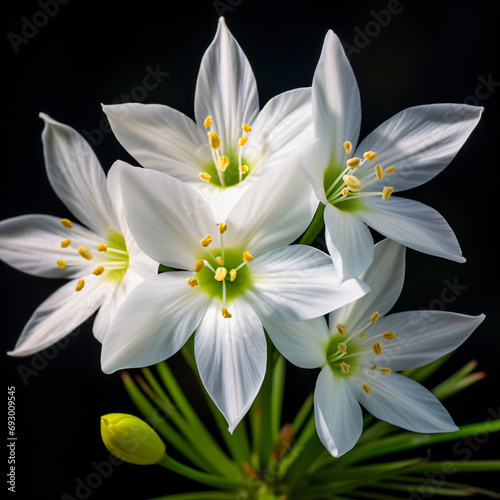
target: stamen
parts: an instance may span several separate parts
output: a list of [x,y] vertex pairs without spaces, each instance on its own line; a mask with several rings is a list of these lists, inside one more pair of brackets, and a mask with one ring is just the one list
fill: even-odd
[[350,367],[351,366],[344,362],[342,362],[341,365],[341,371],[343,374],[347,374],[349,371]]
[[68,239],[63,240],[61,243],[61,247],[63,248],[67,248],[71,243],[71,239],[68,238]]
[[386,168],[385,172],[388,176],[389,175],[396,172],[396,167],[394,166],[390,166]]
[[244,132],[248,133],[252,131],[252,129],[248,124],[244,123],[243,122],[242,128]]
[[66,263],[64,260],[59,260],[58,259],[57,264],[60,269],[65,269],[67,264]]
[[72,222],[68,219],[63,219],[60,221],[62,225],[66,228],[71,229],[73,227]]
[[212,118],[209,114],[204,121],[204,124],[205,128],[209,129],[211,127],[212,123]]
[[382,165],[376,165],[375,169],[376,175],[379,178],[377,179],[382,179],[384,176],[384,172],[381,166]]
[[392,370],[389,368],[382,368],[381,366],[380,370],[382,374],[387,375],[392,373]]
[[350,158],[352,159],[347,160],[346,165],[351,168],[353,169],[359,166],[360,162],[361,162],[360,158],[356,157]]
[[199,174],[199,177],[203,180],[207,182],[210,182],[211,180],[211,175],[205,172],[203,172]]
[[93,272],[94,275],[99,276],[105,271],[105,268],[102,266],[98,266]]
[[383,336],[386,340],[392,340],[396,338],[396,335],[394,331],[391,331],[384,333]]
[[203,259],[199,259],[196,264],[195,267],[194,272],[199,272],[205,265],[205,261]]
[[216,270],[215,274],[214,279],[218,281],[223,281],[225,278],[227,274],[227,269],[223,267],[218,267]]
[[366,338],[366,334],[365,332],[361,332],[360,336],[362,339]]
[[343,143],[343,147],[345,148],[347,154],[350,154],[352,150],[352,143],[350,141],[346,141]]
[[376,369],[376,365],[374,365],[369,369],[373,371]]
[[212,237],[209,235],[208,235],[200,241],[200,245],[203,247],[208,247],[212,241]]
[[341,343],[339,343],[337,347],[340,352],[342,353],[346,353],[347,351],[347,346],[345,344]]
[[371,388],[369,384],[366,383],[362,385],[362,389],[366,394],[370,394],[371,392]]
[[224,262],[221,256],[219,256],[215,259],[216,261],[216,262],[219,266],[223,266]]
[[84,288],[85,282],[83,279],[80,279],[77,284],[75,288],[75,291],[80,291]]
[[370,320],[372,323],[377,321],[379,318],[379,313],[376,311],[374,311],[371,316]]
[[365,156],[363,157],[369,161],[374,161],[377,157],[377,153],[376,153],[372,151],[367,151],[369,152],[365,152],[363,156]]
[[210,147],[215,150],[217,150],[220,146],[220,137],[215,132],[211,131],[207,132],[207,134],[209,139]]
[[341,192],[343,196],[347,196],[347,195],[349,192],[349,187],[344,187],[346,188],[343,188]]
[[348,187],[354,192],[360,191],[361,188],[360,181],[356,176],[347,174],[349,175],[343,175],[343,180]]
[[225,318],[231,318],[232,316],[226,308],[222,308],[222,316]]
[[236,279],[237,273],[236,269],[231,269],[230,272],[230,282],[232,282]]
[[104,244],[100,244],[97,248],[98,251],[101,252],[106,252],[108,247],[107,245],[103,243]]
[[230,161],[228,157],[224,155],[221,155],[218,159],[217,166],[219,170],[219,171],[224,172],[226,171],[228,164],[229,166],[229,161]]
[[195,278],[190,278],[186,280],[189,286],[194,288],[195,287],[199,285],[199,280]]
[[242,165],[238,167],[238,169],[241,174],[245,174],[248,173],[249,169],[247,165]]
[[386,200],[387,199],[391,196],[393,192],[393,188],[391,187],[387,187],[387,186],[383,188],[382,197],[382,199]]
[[345,336],[347,330],[345,326],[339,323],[336,326],[337,329],[340,334],[340,335]]
[[374,353],[378,356],[382,353],[382,343],[379,341],[373,344],[373,349]]
[[220,223],[219,226],[219,234],[221,234],[221,235],[225,233],[227,229],[227,224],[225,223]]
[[83,246],[79,246],[78,248],[78,252],[80,255],[82,257],[87,260],[92,260],[93,258],[92,254],[91,254],[87,248]]
[[248,140],[248,136],[244,136],[240,137],[237,144],[239,147],[243,147],[247,142]]
[[251,262],[254,258],[248,251],[244,251],[246,252],[243,252],[243,257],[246,262]]

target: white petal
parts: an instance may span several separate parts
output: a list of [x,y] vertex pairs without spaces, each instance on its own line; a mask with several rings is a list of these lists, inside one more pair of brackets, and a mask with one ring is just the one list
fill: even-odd
[[231,434],[248,410],[260,389],[266,371],[266,343],[262,325],[252,308],[241,299],[235,299],[228,306],[232,318],[224,318],[221,313],[221,302],[217,299],[213,299],[195,335],[195,357],[203,384],[214,402],[228,422]]
[[[82,265],[82,259],[74,246],[62,248],[61,241],[72,237],[71,231],[63,227],[59,218],[47,215],[31,214],[11,218],[0,222],[0,258],[9,265],[23,272],[37,276],[55,278],[67,278],[80,277],[88,272],[88,267]],[[78,235],[78,243],[89,248],[96,245],[94,240]],[[72,264],[61,270],[56,263],[60,259]],[[73,222],[74,228],[90,233],[87,229]]]
[[413,249],[432,255],[459,262],[465,262],[455,235],[443,217],[435,210],[421,203],[404,198],[394,197],[384,200],[380,197],[368,197],[363,199],[364,207],[356,212],[356,216],[383,235]]
[[236,148],[237,142],[242,133],[242,123],[252,124],[257,115],[259,108],[256,82],[250,65],[244,53],[225,25],[224,19],[220,18],[215,38],[203,56],[196,85],[195,96],[195,115],[196,121],[200,126],[208,115],[212,116],[213,129],[221,138],[221,150],[225,152]]
[[166,359],[176,353],[185,343],[199,324],[204,315],[210,299],[199,287],[190,287],[185,281],[193,275],[187,272],[168,272],[154,276],[135,287],[118,311],[108,331],[104,336],[101,356],[102,370],[106,373],[112,373],[120,369],[149,366]]
[[79,133],[70,127],[54,120],[46,114],[39,114],[45,122],[42,138],[47,175],[52,187],[61,200],[78,220],[98,234],[107,236],[109,226],[116,228],[117,223],[106,188],[106,177],[98,160],[90,146]]
[[316,137],[321,140],[324,153],[323,166],[330,164],[340,167],[348,158],[342,143],[349,141],[355,146],[358,140],[361,120],[361,104],[358,86],[353,71],[338,37],[330,30],[326,35],[321,55],[314,76],[312,88],[313,117]]
[[217,232],[217,227],[210,208],[201,195],[189,186],[174,178],[156,171],[133,167],[122,162],[118,166],[126,216],[129,227],[140,248],[156,261],[171,267],[182,269],[193,269],[201,249],[199,243],[210,231]]
[[299,321],[292,323],[280,323],[265,319],[263,322],[264,327],[275,346],[286,359],[297,366],[304,368],[317,368],[325,365],[326,355],[326,351],[330,338],[330,333],[324,316],[304,321]]
[[251,175],[262,174],[285,161],[291,154],[297,154],[313,137],[312,122],[311,88],[300,88],[285,92],[271,99],[260,112],[252,126],[252,130],[244,150],[245,159],[253,166]]
[[397,169],[396,174],[391,174],[389,178],[378,181],[369,188],[372,189],[389,184],[396,191],[408,189],[425,183],[440,172],[450,163],[479,121],[483,108],[462,104],[434,104],[409,108],[397,114],[382,124],[364,139],[355,152],[355,156],[362,156],[365,151],[374,151],[378,154],[376,162],[384,168],[394,165]]
[[329,325],[343,324],[351,332],[356,332],[364,327],[369,321],[373,311],[378,311],[381,317],[388,313],[394,305],[400,294],[404,283],[405,267],[405,247],[389,239],[385,239],[375,245],[373,262],[367,270],[359,278],[372,289],[368,293],[356,301],[352,302],[330,314]]
[[55,292],[38,307],[24,328],[13,351],[7,353],[13,356],[26,356],[38,352],[55,343],[71,332],[91,316],[114,290],[114,284],[105,282],[91,274],[85,277],[85,286],[80,292],[75,291],[78,279],[68,282]]
[[250,302],[260,317],[277,322],[290,322],[318,317],[362,296],[368,289],[360,280],[349,280],[340,284],[331,260],[326,254],[312,247],[300,245],[294,245],[275,250],[257,258],[249,264],[253,286],[245,295],[246,300]]
[[[359,401],[365,408],[377,418],[411,431],[423,433],[450,432],[458,430],[446,409],[432,393],[413,380],[396,373],[384,375],[378,370],[371,371],[367,369],[363,377],[358,379],[352,386],[355,390]],[[361,387],[364,383],[369,383],[371,390],[371,394],[366,394]]]
[[317,201],[309,184],[306,180],[300,166],[300,162],[296,160],[287,165],[275,168],[257,180],[245,193],[233,209],[226,220],[229,229],[226,234],[226,243],[228,247],[243,247],[255,257],[269,251],[291,243],[304,232],[312,219],[317,206]]
[[212,162],[212,158],[206,132],[181,112],[164,105],[153,104],[128,103],[113,105],[103,106],[104,111],[109,119],[113,132],[124,148],[144,167],[160,171],[173,176],[182,181],[192,181],[201,182],[198,176],[205,168],[206,163]]
[[362,432],[363,421],[361,408],[352,389],[349,384],[347,379],[338,376],[334,377],[328,364],[322,370],[318,378],[314,394],[315,423],[319,438],[328,451],[335,457],[339,457],[353,448],[357,442]]
[[322,146],[320,140],[316,139],[307,146],[301,158],[302,165],[305,176],[310,183],[318,200],[325,205],[329,204],[326,197],[324,184],[325,174],[324,163],[322,158],[323,154]]
[[348,212],[341,210],[334,206],[327,204],[325,208],[324,218],[325,222],[325,237],[328,249],[337,270],[342,281],[356,277],[366,270],[373,260],[373,253],[374,243],[370,231],[366,225],[354,215]]
[[484,314],[477,317],[448,312],[420,310],[393,314],[381,319],[372,325],[366,332],[369,337],[392,330],[396,333],[396,339],[383,342],[383,351],[379,358],[379,365],[390,367],[393,371],[398,371],[415,368],[425,365],[447,354],[462,344],[481,323],[485,319]]

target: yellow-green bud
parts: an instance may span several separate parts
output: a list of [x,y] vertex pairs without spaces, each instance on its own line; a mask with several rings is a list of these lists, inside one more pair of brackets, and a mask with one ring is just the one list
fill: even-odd
[[139,418],[132,415],[120,413],[114,413],[101,416],[101,433],[102,439],[107,449],[118,458],[126,462],[141,465],[150,465],[155,464],[162,460],[165,454],[165,445],[153,428]]

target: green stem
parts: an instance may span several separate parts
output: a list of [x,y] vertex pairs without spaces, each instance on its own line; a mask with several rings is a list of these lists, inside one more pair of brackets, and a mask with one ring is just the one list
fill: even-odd
[[235,500],[235,492],[219,491],[208,491],[206,492],[197,492],[177,494],[164,496],[149,500]]
[[324,221],[323,217],[325,206],[323,203],[320,203],[313,219],[307,230],[301,238],[299,244],[307,245],[311,245],[324,228]]

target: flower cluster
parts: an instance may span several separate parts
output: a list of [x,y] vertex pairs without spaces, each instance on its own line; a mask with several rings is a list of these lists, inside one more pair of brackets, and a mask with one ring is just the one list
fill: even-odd
[[[0,259],[31,275],[71,280],[40,305],[25,327],[11,355],[24,357],[53,344],[97,311],[92,330],[102,345],[102,368],[105,373],[153,365],[173,356],[194,336],[194,355],[202,383],[233,432],[256,398],[265,377],[270,344],[298,368],[321,368],[315,389],[314,406],[317,433],[326,449],[336,458],[352,449],[362,433],[362,406],[379,419],[418,433],[450,432],[458,429],[443,406],[426,388],[397,372],[424,366],[460,346],[484,319],[455,313],[418,311],[388,315],[404,287],[405,247],[459,262],[464,262],[456,237],[444,219],[431,207],[393,195],[429,181],[449,164],[478,122],[483,108],[460,104],[434,104],[406,109],[383,123],[358,144],[361,114],[360,96],[355,78],[338,37],[328,31],[310,88],[295,89],[276,96],[259,111],[257,88],[251,65],[221,18],[215,38],[203,56],[194,94],[195,121],[166,105],[133,103],[103,106],[115,136],[140,166],[115,161],[106,176],[89,145],[76,131],[44,114],[43,142],[47,175],[54,190],[80,225],[66,213],[62,219],[46,215],[25,215],[0,222]],[[106,417],[102,425],[111,447],[117,447],[113,428],[122,424]],[[312,245],[324,226],[327,253]],[[375,246],[370,227],[386,238]]]

